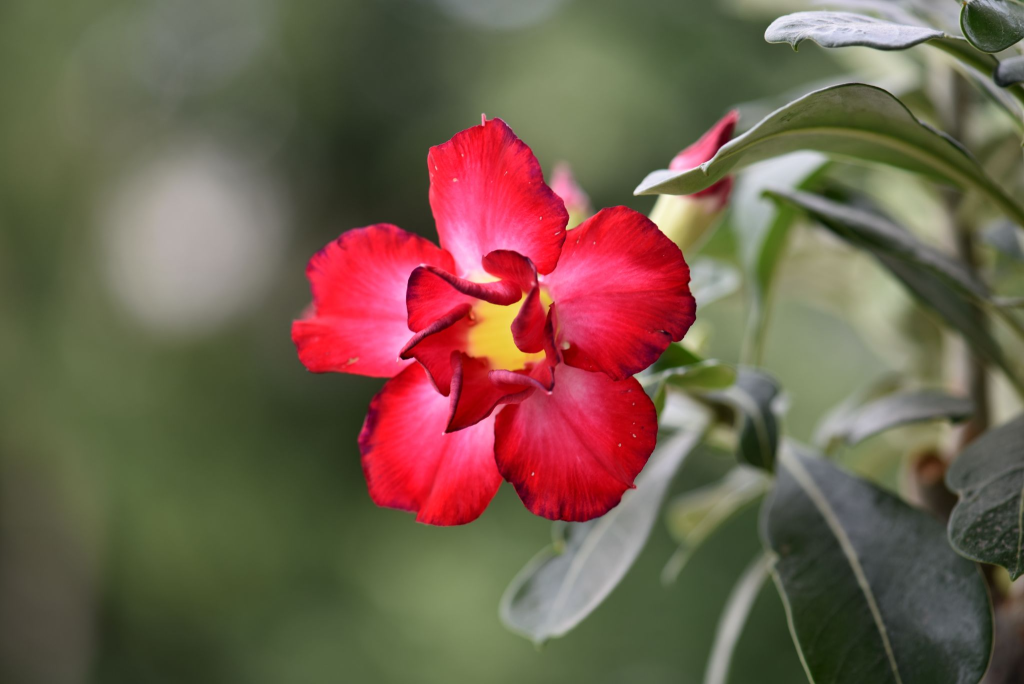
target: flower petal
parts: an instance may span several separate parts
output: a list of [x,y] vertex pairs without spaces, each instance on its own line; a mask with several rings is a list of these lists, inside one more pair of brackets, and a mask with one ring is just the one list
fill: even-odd
[[380,377],[392,377],[409,364],[397,358],[410,336],[406,311],[406,286],[411,272],[422,264],[430,264],[443,269],[454,269],[451,255],[424,239],[390,224],[378,224],[344,233],[313,256],[306,269],[313,293],[313,305],[311,314],[293,323],[292,336],[302,363],[312,372],[341,372]]
[[544,350],[546,338],[544,337],[546,316],[541,300],[536,268],[529,259],[513,251],[498,250],[485,255],[482,264],[488,274],[501,278],[503,282],[517,283],[521,291],[526,293],[526,299],[512,323],[511,330],[514,343],[519,350],[525,353],[537,353]]
[[388,382],[372,402],[359,438],[363,469],[373,501],[381,506],[416,512],[418,522],[436,525],[454,525],[467,523],[477,518],[488,505],[501,483],[493,455],[493,417],[457,433],[444,434],[449,415],[449,401],[435,392],[421,366],[413,365]]
[[475,283],[455,276],[443,270],[428,266],[423,266],[415,269],[410,276],[406,298],[409,328],[417,332],[424,329],[456,307],[466,304],[472,305],[476,299],[499,305],[509,305],[519,301],[522,297],[522,291],[518,283],[506,280],[487,283]]
[[654,405],[634,378],[615,382],[602,373],[593,373],[561,365],[555,369],[555,385],[552,393],[535,392],[526,401],[503,408],[495,422],[495,450],[498,467],[503,477],[512,483],[530,512],[550,519],[584,521],[602,515],[619,503],[625,490],[631,486],[656,445],[657,417]]
[[689,290],[689,270],[680,250],[646,217],[625,206],[603,210],[571,231],[556,270],[544,280],[558,311],[556,338],[567,364],[589,370],[602,370],[614,379],[624,379],[646,368],[660,356],[671,342],[681,340],[695,319],[695,302]]
[[[448,432],[458,431],[474,425],[488,417],[499,404],[519,402],[540,385],[527,376],[507,371],[491,371],[487,360],[472,357],[460,352],[453,352],[451,362],[454,375],[451,384],[451,410],[449,422],[446,428]],[[507,373],[508,377],[501,375],[491,375],[495,373]]]
[[565,234],[568,214],[561,199],[545,184],[540,166],[529,147],[515,136],[511,129],[500,119],[493,119],[456,134],[450,141],[432,148],[427,157],[431,181],[429,197],[441,244],[452,253],[458,266],[459,275],[466,276],[481,272],[481,257],[495,250],[513,250],[532,260],[540,274],[549,273],[555,266]]
[[[669,164],[670,170],[687,170],[698,166],[713,158],[721,147],[732,139],[739,117],[738,110],[732,110],[721,119],[697,141],[677,154]],[[713,197],[718,200],[715,205],[716,209],[724,207],[731,192],[733,182],[731,177],[728,177],[693,195],[697,197]]]
[[416,359],[427,372],[436,390],[444,396],[448,396],[453,378],[452,353],[465,347],[469,326],[466,317],[472,307],[468,304],[462,304],[413,336],[401,351],[400,359]]

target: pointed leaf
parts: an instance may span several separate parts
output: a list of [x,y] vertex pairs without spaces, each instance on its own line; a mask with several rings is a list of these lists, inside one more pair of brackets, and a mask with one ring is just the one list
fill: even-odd
[[963,0],[960,19],[964,36],[976,47],[984,52],[995,53],[1006,49],[1024,39],[1024,4],[1015,0]]
[[769,471],[773,471],[780,433],[779,407],[781,398],[781,390],[777,381],[768,374],[748,368],[739,368],[735,384],[723,390],[704,394],[706,399],[728,406],[735,411],[738,435],[737,457],[740,462]]
[[1004,566],[1015,580],[1024,573],[1024,525],[1021,520],[1024,509],[1024,415],[1011,422],[986,432],[964,449],[947,472],[947,485],[961,497],[952,513],[949,524],[949,537],[952,544],[962,554],[977,561]]
[[644,546],[656,519],[671,479],[686,457],[702,440],[710,419],[702,415],[690,428],[680,431],[658,447],[636,481],[636,489],[626,494],[620,504],[601,518],[584,523],[570,523],[564,526],[564,551],[551,546],[543,550],[512,580],[501,601],[500,616],[506,627],[538,643],[564,635],[596,609],[618,584],[635,561]]
[[933,420],[946,419],[956,422],[966,419],[975,412],[973,402],[969,399],[952,396],[937,391],[923,390],[888,395],[849,410],[840,416],[834,416],[826,432],[818,435],[816,441],[820,444],[826,445],[838,439],[849,445],[854,445],[872,436],[901,425]]
[[941,524],[887,492],[795,447],[785,448],[780,461],[776,487],[762,510],[762,536],[773,555],[772,573],[787,610],[791,631],[811,682],[837,684],[977,684],[986,670],[992,646],[992,615],[986,587],[976,565],[956,555],[946,542]]
[[977,53],[965,39],[949,35],[937,29],[919,24],[885,20],[849,12],[812,11],[796,13],[781,17],[771,24],[764,35],[768,43],[789,43],[795,50],[804,40],[810,40],[825,48],[837,48],[861,46],[887,51],[908,49],[921,44],[926,43],[947,53],[969,67],[976,73],[986,78],[990,77],[999,62],[993,56]]
[[737,371],[735,367],[714,359],[696,361],[688,365],[672,368],[643,377],[640,383],[646,388],[665,384],[685,390],[706,391],[724,389],[734,384],[737,377]]
[[655,370],[661,370],[698,363],[703,360],[701,357],[682,344],[673,342],[669,346],[658,361],[654,365]]
[[997,84],[1003,87],[1010,87],[1016,84],[1024,83],[1024,56],[1019,56],[1003,60],[995,71],[995,79]]
[[690,170],[663,170],[651,172],[636,189],[634,194],[690,194],[704,189],[733,172],[755,162],[800,150],[816,150],[840,157],[888,165],[914,172],[943,183],[978,189],[1018,223],[1024,225],[1024,208],[988,177],[973,157],[957,142],[921,122],[897,99],[885,90],[862,84],[845,84],[815,91],[777,110],[745,133],[723,146],[711,160]]
[[881,50],[903,50],[933,39],[945,37],[944,32],[928,27],[901,24],[849,12],[819,11],[803,11],[778,18],[769,26],[765,34],[765,40],[770,43],[788,43],[796,49],[803,40],[810,40],[826,48],[854,46],[863,46]]

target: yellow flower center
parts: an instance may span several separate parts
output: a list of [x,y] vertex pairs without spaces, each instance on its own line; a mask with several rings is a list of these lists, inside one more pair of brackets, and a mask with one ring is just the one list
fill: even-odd
[[[525,354],[515,345],[511,331],[512,324],[527,298],[525,295],[520,301],[507,307],[480,301],[474,307],[470,315],[471,325],[468,335],[467,353],[474,357],[487,357],[490,361],[493,369],[518,370],[523,368],[529,363],[535,363],[544,359],[544,352]],[[545,313],[551,304],[551,298],[542,287],[540,293],[540,300]]]

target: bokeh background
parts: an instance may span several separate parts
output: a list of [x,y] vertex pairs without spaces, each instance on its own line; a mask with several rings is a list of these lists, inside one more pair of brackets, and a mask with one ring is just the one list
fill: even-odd
[[[764,44],[763,29],[784,3],[596,0],[3,0],[0,17],[0,681],[16,684],[143,683],[313,684],[335,682],[418,684],[553,682],[628,683],[699,682],[725,594],[757,548],[752,509],[706,545],[670,588],[657,579],[674,546],[662,524],[624,583],[580,629],[540,650],[500,626],[497,602],[513,574],[550,538],[550,524],[527,513],[507,486],[478,523],[454,529],[432,529],[369,502],[360,470],[355,438],[378,379],[308,375],[297,361],[289,337],[290,322],[309,301],[304,264],[315,250],[348,228],[387,221],[431,237],[426,150],[487,115],[502,117],[530,144],[547,170],[566,159],[598,207],[625,204],[646,212],[654,200],[630,194],[647,172],[664,164],[736,102],[773,98],[838,72],[833,58]],[[795,397],[788,420],[793,434],[807,436],[821,413],[867,377],[896,363],[847,328],[840,308],[823,306],[822,293],[785,274],[767,362]],[[737,682],[803,682],[776,596],[762,594]],[[743,315],[741,296],[715,304],[702,320],[711,355],[736,360]],[[690,461],[675,488],[694,487],[723,472],[728,460],[709,452]],[[722,231],[706,250],[728,257],[730,237]]]

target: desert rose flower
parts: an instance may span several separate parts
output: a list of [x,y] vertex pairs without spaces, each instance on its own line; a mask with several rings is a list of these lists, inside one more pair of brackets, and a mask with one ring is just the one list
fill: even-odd
[[[685,252],[699,241],[717,221],[727,205],[734,180],[729,176],[700,192],[685,196],[661,195],[649,215],[652,221],[674,242]],[[733,110],[721,119],[695,143],[680,152],[669,164],[670,170],[687,170],[698,166],[711,159],[723,145],[731,140],[739,117],[738,111]]]
[[387,223],[348,231],[312,257],[307,270],[314,300],[305,317],[293,323],[292,336],[302,363],[312,372],[339,372],[391,378],[372,402],[358,441],[370,496],[378,505],[416,512],[419,522],[446,526],[473,521],[486,508],[503,479],[511,482],[529,511],[548,518],[581,521],[600,516],[616,505],[646,462],[656,442],[657,414],[634,375],[654,362],[672,341],[681,339],[694,320],[695,304],[688,287],[689,271],[680,251],[647,217],[625,207],[605,209],[570,231],[564,203],[545,183],[534,153],[499,119],[485,120],[429,151],[430,201],[441,247]]
[[552,174],[551,189],[562,199],[569,214],[568,228],[574,228],[592,215],[593,211],[589,197],[577,182],[568,163],[562,162],[556,166]]

